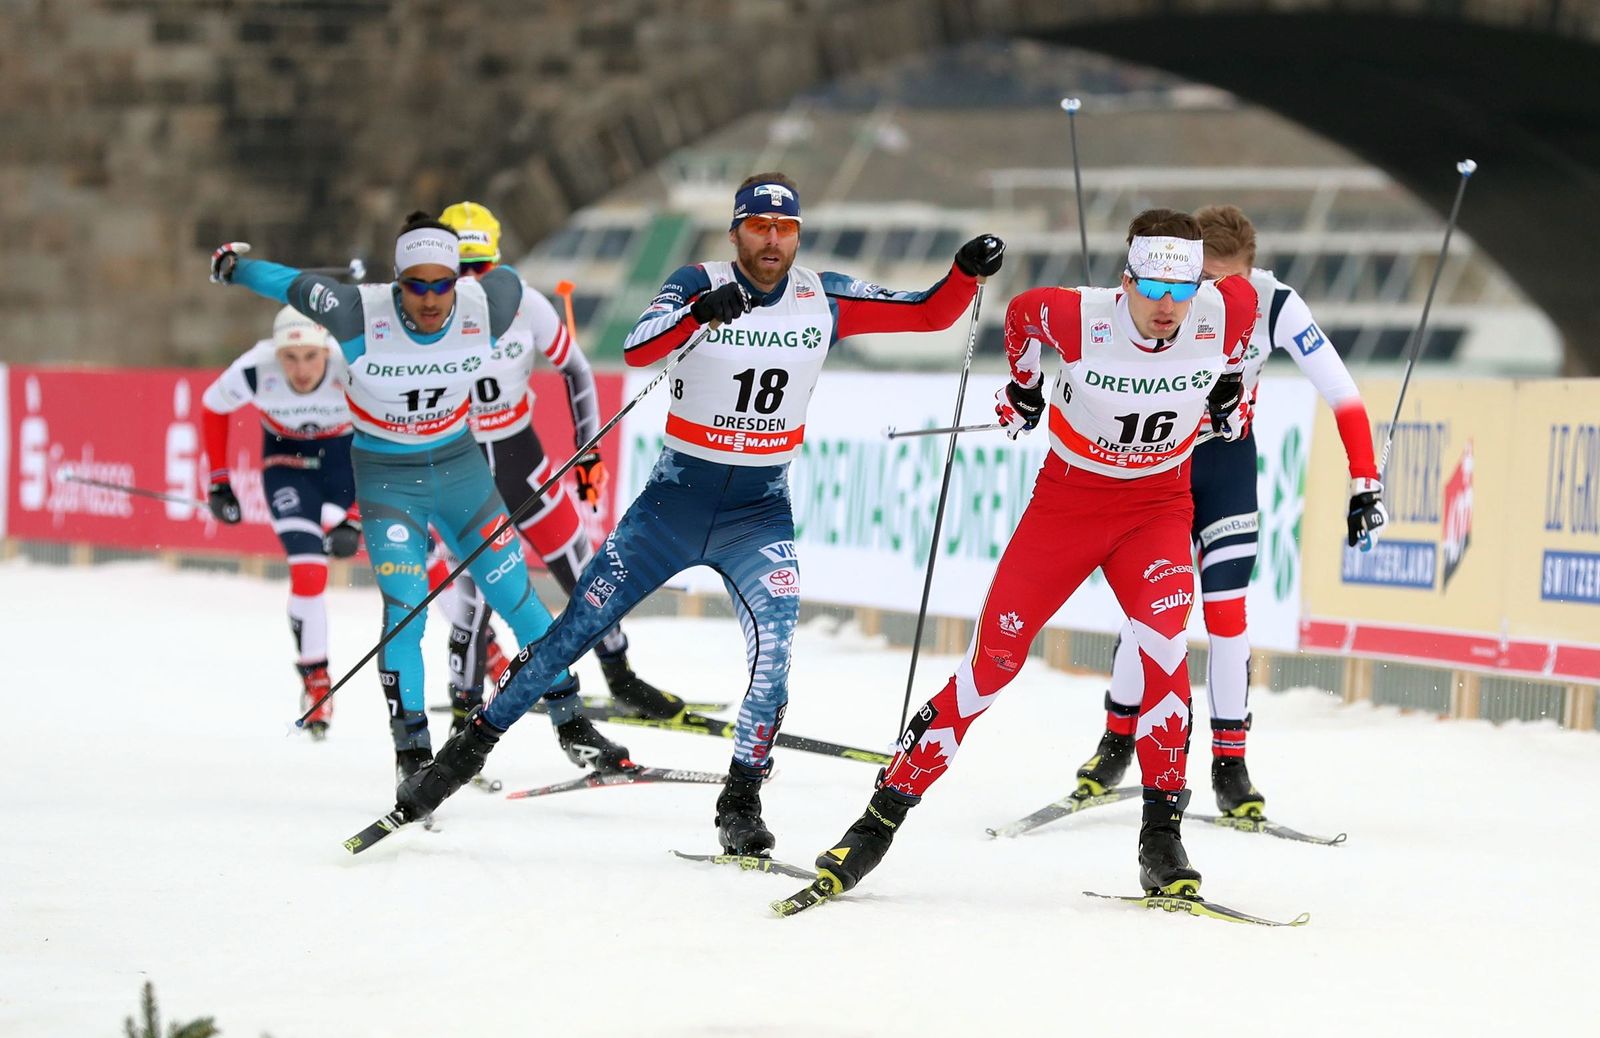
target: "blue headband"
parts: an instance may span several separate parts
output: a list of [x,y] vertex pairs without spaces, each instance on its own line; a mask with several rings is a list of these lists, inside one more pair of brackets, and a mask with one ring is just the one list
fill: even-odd
[[745,218],[753,216],[770,216],[801,220],[799,200],[795,191],[779,183],[757,183],[736,193],[734,210],[730,230],[734,228]]

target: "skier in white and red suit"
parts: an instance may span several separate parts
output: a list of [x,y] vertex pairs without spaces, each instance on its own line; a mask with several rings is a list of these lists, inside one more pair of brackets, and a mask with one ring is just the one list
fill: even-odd
[[[1249,414],[1242,392],[1242,357],[1253,326],[1258,298],[1247,277],[1228,277],[1202,283],[1203,250],[1200,229],[1189,214],[1159,208],[1139,214],[1130,225],[1128,265],[1117,289],[1042,287],[1024,292],[1009,303],[1004,336],[1013,381],[997,392],[997,413],[1010,436],[1032,429],[1047,410],[1051,451],[984,601],[968,655],[942,690],[915,712],[862,817],[817,862],[821,884],[830,894],[850,889],[881,860],[907,812],[943,774],[971,726],[1019,671],[1038,632],[1096,567],[1101,568],[1136,633],[1145,679],[1135,741],[1144,784],[1144,815],[1139,840],[1140,882],[1146,890],[1188,895],[1199,891],[1199,873],[1190,866],[1180,838],[1190,720],[1190,694],[1185,627],[1194,600],[1189,457],[1203,427],[1228,438],[1243,433]],[[1047,346],[1063,361],[1046,408],[1040,357]]]

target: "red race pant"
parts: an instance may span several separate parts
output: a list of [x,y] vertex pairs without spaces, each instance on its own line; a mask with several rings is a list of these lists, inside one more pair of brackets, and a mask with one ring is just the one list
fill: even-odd
[[944,688],[913,715],[883,782],[901,792],[920,797],[947,768],[969,728],[1020,670],[1035,636],[1096,567],[1100,567],[1135,631],[1144,678],[1144,690],[1134,736],[1144,785],[1165,790],[1184,789],[1190,726],[1190,691],[1185,630],[1194,599],[1191,530],[1193,508],[1187,463],[1176,471],[1122,480],[1073,469],[1053,453],[1039,474],[1032,497],[1002,557],[982,609],[966,658]]

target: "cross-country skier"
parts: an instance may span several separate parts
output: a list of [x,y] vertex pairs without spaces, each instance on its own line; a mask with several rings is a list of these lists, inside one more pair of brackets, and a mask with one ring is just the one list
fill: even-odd
[[[485,351],[510,330],[523,299],[523,282],[510,266],[459,283],[459,239],[452,229],[420,212],[409,217],[395,243],[395,282],[353,286],[277,264],[245,258],[249,245],[235,242],[218,247],[212,258],[212,279],[243,285],[315,319],[333,334],[349,367],[348,397],[355,431],[352,456],[366,545],[384,602],[384,627],[387,634],[425,597],[428,532],[431,524],[456,556],[464,559],[509,519],[486,462],[468,432],[471,391]],[[411,775],[431,759],[420,647],[425,617],[418,615],[378,655],[380,679],[389,707],[399,775]],[[507,527],[469,569],[491,605],[507,619],[520,639],[535,640],[547,630],[551,617],[534,592],[515,527]],[[575,763],[610,770],[633,768],[625,748],[606,740],[581,713],[576,678],[561,669],[549,675],[547,705],[561,745]]]
[[[1245,595],[1256,558],[1258,530],[1256,446],[1252,429],[1233,442],[1213,437],[1197,445],[1192,463],[1193,543],[1199,562],[1201,595],[1210,648],[1207,680],[1212,732],[1212,785],[1220,812],[1236,816],[1262,815],[1265,798],[1251,781],[1245,762],[1245,746],[1251,720],[1248,707],[1249,661]],[[1204,239],[1204,277],[1247,277],[1258,295],[1257,324],[1244,356],[1245,391],[1253,409],[1262,367],[1275,347],[1292,358],[1333,410],[1347,457],[1350,476],[1347,536],[1352,547],[1364,536],[1375,537],[1386,520],[1366,409],[1353,379],[1300,295],[1266,270],[1253,267],[1257,241],[1254,226],[1235,206],[1211,206],[1194,213]],[[1096,752],[1076,773],[1083,795],[1100,794],[1120,781],[1133,755],[1133,732],[1144,688],[1132,627],[1125,626],[1119,639],[1107,703],[1107,724]]]
[[[969,729],[1026,662],[1030,644],[1045,623],[1096,567],[1100,568],[1132,623],[1145,682],[1134,734],[1145,787],[1138,856],[1142,887],[1172,893],[1198,891],[1200,875],[1190,866],[1181,841],[1190,694],[1185,627],[1193,599],[1193,568],[1187,564],[1192,513],[1188,460],[1202,427],[1241,436],[1250,412],[1242,396],[1242,357],[1254,319],[1256,296],[1247,279],[1234,277],[1203,283],[1200,230],[1188,214],[1158,208],[1138,214],[1129,228],[1127,265],[1118,289],[1045,287],[1028,290],[1010,301],[1003,330],[1013,380],[997,392],[997,414],[1010,437],[1033,428],[1046,413],[1051,450],[982,605],[968,654],[943,689],[915,712],[862,817],[816,863],[825,893],[850,890],[880,862],[907,814],[947,768]],[[1039,357],[1048,345],[1063,361],[1047,406]]]
[[[470,425],[503,499],[513,512],[518,512],[554,469],[531,422],[535,396],[529,385],[535,357],[542,354],[564,377],[578,447],[586,443],[600,427],[598,400],[590,364],[547,297],[525,284],[522,302],[510,329],[479,353],[484,365],[476,371]],[[450,641],[451,697],[456,728],[481,701],[486,663],[499,655],[482,594],[465,573],[438,599],[452,625]],[[519,524],[519,529],[569,597],[594,550],[570,492],[559,484]],[[595,649],[611,694],[621,707],[649,718],[672,718],[684,710],[684,702],[636,676],[627,658],[628,640],[618,626],[603,635]],[[490,210],[474,202],[461,202],[446,208],[439,219],[460,235],[462,275],[481,278],[499,265],[501,227]],[[597,511],[607,472],[598,450],[589,452],[574,468],[578,497]],[[503,658],[489,669],[489,679],[496,682],[505,666]]]
[[546,636],[520,653],[483,709],[444,747],[432,766],[400,785],[397,806],[409,819],[424,816],[477,772],[503,731],[528,709],[555,675],[600,639],[629,609],[679,571],[697,564],[720,571],[747,637],[750,682],[738,716],[734,752],[714,820],[723,849],[734,854],[765,854],[776,842],[761,816],[760,785],[771,766],[770,751],[783,718],[800,582],[786,469],[805,435],[805,412],[830,347],[859,332],[933,331],[950,326],[969,307],[979,278],[999,270],[1005,245],[992,235],[980,236],[960,247],[948,275],[924,292],[893,292],[853,278],[794,265],[801,229],[800,199],[794,182],[780,173],[761,173],[747,179],[737,188],[729,234],[736,259],[682,267],[671,275],[624,343],[627,363],[640,367],[668,357],[705,327],[712,330],[670,376],[666,444],[646,485],[579,580],[578,592]]
[[[310,707],[329,690],[327,616],[324,594],[328,572],[328,556],[349,557],[359,548],[360,530],[350,515],[356,493],[350,455],[352,427],[344,390],[345,361],[328,331],[289,306],[275,315],[272,339],[262,340],[236,360],[205,390],[202,399],[204,440],[210,464],[209,509],[218,522],[239,524],[243,514],[231,485],[227,450],[231,413],[253,402],[261,418],[263,487],[277,534],[287,555],[290,580],[288,612],[303,689],[302,710]],[[324,738],[333,713],[330,699],[308,716],[307,727],[314,739]]]

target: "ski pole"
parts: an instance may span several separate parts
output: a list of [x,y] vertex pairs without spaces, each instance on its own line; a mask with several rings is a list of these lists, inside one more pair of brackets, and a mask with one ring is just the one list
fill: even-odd
[[1003,427],[999,422],[900,431],[892,426],[887,427],[883,434],[886,438],[891,439],[947,434],[955,434],[997,430]]
[[119,492],[129,495],[202,508],[208,508],[208,503],[203,500],[189,498],[173,493],[155,491],[128,485],[107,482],[80,476],[69,470],[61,471],[61,480]]
[[1067,114],[1069,122],[1069,135],[1074,177],[1074,188],[1077,208],[1084,282],[1085,286],[1092,285],[1089,255],[1087,244],[1084,201],[1081,180],[1081,174],[1075,128],[1075,116],[1081,106],[1081,100],[1073,96],[1061,99],[1060,106]]
[[311,267],[302,269],[301,273],[306,273],[325,276],[348,277],[352,281],[359,282],[365,278],[367,271],[363,260],[358,257],[354,257],[344,266]]
[[[935,518],[915,632],[901,717],[897,731],[904,733],[906,725],[935,564],[937,556],[957,440],[953,431],[950,437]],[[960,375],[952,425],[959,423],[974,350],[985,281],[979,279],[974,297],[964,360]]]
[[[1392,416],[1385,433],[1385,438],[1378,465],[1378,477],[1380,484],[1385,476],[1394,436],[1394,429],[1400,418],[1403,402],[1415,364],[1422,351],[1430,309],[1447,258],[1449,245],[1458,216],[1468,181],[1477,168],[1477,163],[1469,158],[1455,164],[1460,178],[1448,219],[1439,255],[1425,299],[1418,326],[1409,343],[1407,360]],[[1360,550],[1370,552],[1372,545],[1371,536],[1363,533]]]
[[505,531],[515,529],[517,522],[541,503],[544,497],[579,461],[647,395],[659,385],[717,326],[709,325],[693,337],[685,346],[662,370],[570,457],[520,506],[486,536],[478,546],[456,565],[454,569],[369,650],[363,657],[304,712],[295,722],[295,727],[303,728],[307,719],[371,660],[410,622],[421,613]]
[[564,300],[565,320],[568,333],[575,343],[577,339],[572,294],[576,286],[572,281],[563,279],[555,287],[555,292]]

